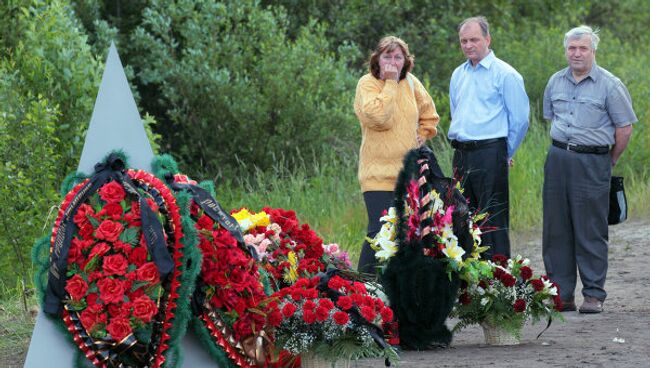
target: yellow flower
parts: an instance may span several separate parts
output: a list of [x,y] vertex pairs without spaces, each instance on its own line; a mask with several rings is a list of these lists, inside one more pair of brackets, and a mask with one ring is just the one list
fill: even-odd
[[298,261],[295,252],[291,251],[288,254],[288,261],[290,266],[286,271],[284,275],[284,281],[290,284],[291,284],[295,283],[298,277],[297,269],[297,265]]
[[458,262],[462,261],[462,257],[465,253],[465,250],[461,247],[460,247],[455,239],[453,239],[449,245],[443,249],[443,253],[449,258],[454,260]]
[[238,223],[242,231],[245,232],[249,231],[249,230],[259,226],[268,226],[270,223],[270,219],[269,215],[262,211],[256,214],[251,214],[245,207],[243,209],[237,212],[232,215]]

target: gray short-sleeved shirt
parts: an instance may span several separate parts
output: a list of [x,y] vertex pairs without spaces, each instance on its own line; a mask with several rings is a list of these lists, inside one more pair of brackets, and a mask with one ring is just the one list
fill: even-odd
[[637,122],[637,118],[633,109],[630,95],[624,84],[614,75],[594,63],[591,71],[587,77],[577,83],[568,67],[554,74],[549,80],[544,93],[543,106],[543,114],[545,119],[552,121],[551,134],[552,138],[559,141],[584,145],[614,145],[614,138],[615,128],[625,126]]

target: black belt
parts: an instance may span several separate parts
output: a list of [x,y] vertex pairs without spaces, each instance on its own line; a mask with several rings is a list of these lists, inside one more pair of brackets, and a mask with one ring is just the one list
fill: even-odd
[[461,150],[467,150],[465,151],[473,150],[489,145],[500,142],[505,142],[505,138],[501,137],[502,138],[496,138],[483,140],[467,141],[462,141],[452,140],[451,145],[454,149]]
[[558,141],[553,139],[552,142],[553,145],[561,149],[570,151],[578,153],[597,154],[607,154],[610,150],[610,146],[596,146],[580,145],[572,143],[566,143]]

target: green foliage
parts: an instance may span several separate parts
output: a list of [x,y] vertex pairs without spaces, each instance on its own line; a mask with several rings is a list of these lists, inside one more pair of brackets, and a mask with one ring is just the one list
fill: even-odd
[[127,56],[134,68],[144,106],[155,113],[159,121],[164,122],[157,131],[163,136],[165,148],[176,154],[187,167],[204,175],[232,172],[240,160],[265,169],[271,167],[275,158],[282,154],[289,156],[299,147],[336,147],[350,151],[352,139],[357,124],[348,107],[353,94],[355,78],[348,73],[345,61],[334,57],[324,36],[324,27],[312,22],[306,25],[296,40],[290,41],[285,38],[285,14],[262,9],[253,2],[153,1],[143,12],[142,24],[129,37]]
[[47,224],[48,208],[53,204],[56,197],[56,186],[52,185],[56,176],[52,170],[60,159],[58,141],[54,134],[55,128],[59,113],[42,95],[34,95],[24,88],[24,81],[15,71],[15,63],[0,63],[0,101],[4,102],[0,116],[0,156],[2,160],[0,166],[0,205],[0,251],[4,255],[0,260],[0,269],[13,272],[0,272],[0,281],[12,283],[18,278],[25,280],[26,276],[31,268],[28,255],[30,246],[35,238],[43,233],[43,227]]

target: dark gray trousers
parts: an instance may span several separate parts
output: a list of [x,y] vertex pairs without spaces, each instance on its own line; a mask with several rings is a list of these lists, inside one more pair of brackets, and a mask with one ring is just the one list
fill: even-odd
[[607,219],[609,204],[609,192],[611,172],[611,159],[609,154],[584,154],[567,151],[551,146],[547,155],[544,171],[543,200],[543,237],[542,252],[546,271],[551,280],[559,285],[561,298],[566,301],[573,298],[576,285],[576,266],[583,285],[582,294],[604,301],[607,295],[604,289],[608,265],[608,226]]

